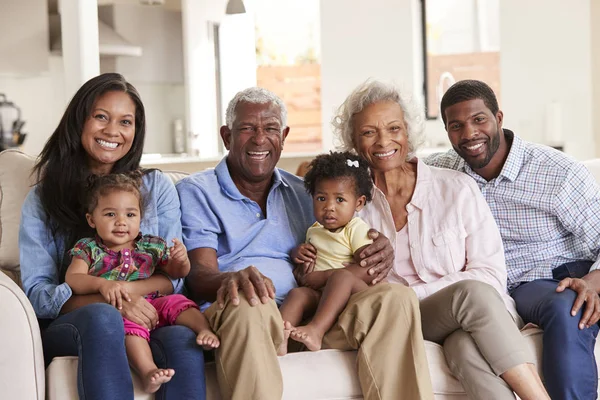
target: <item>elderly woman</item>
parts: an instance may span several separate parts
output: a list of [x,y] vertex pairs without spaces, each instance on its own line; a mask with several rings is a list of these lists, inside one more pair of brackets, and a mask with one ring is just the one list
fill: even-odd
[[534,366],[534,361],[527,349],[517,326],[518,317],[511,299],[506,292],[507,275],[501,237],[487,204],[474,181],[459,172],[429,167],[415,157],[415,152],[421,141],[424,119],[421,111],[403,97],[395,87],[374,81],[368,81],[354,90],[342,105],[333,123],[344,150],[353,150],[369,162],[375,186],[372,203],[359,212],[360,217],[389,238],[395,249],[395,263],[387,279],[391,282],[412,287],[420,301],[421,320],[424,338],[442,345],[451,370],[461,381],[470,399],[514,399],[513,391],[522,399],[549,399]]

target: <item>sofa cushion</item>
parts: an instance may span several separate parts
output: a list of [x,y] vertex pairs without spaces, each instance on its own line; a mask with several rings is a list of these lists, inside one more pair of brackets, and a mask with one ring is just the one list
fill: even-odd
[[17,150],[7,150],[0,153],[0,268],[19,284],[18,274],[19,258],[18,235],[22,204],[34,181],[30,173],[36,159]]

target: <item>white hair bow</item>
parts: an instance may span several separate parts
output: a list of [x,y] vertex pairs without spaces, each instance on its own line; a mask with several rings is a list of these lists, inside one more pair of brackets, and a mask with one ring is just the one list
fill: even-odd
[[359,167],[359,163],[358,160],[353,160],[347,159],[346,164],[350,167],[354,167],[358,168]]

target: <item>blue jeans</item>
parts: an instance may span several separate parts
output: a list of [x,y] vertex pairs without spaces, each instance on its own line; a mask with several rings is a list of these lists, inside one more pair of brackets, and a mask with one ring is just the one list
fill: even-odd
[[575,316],[571,316],[571,309],[577,295],[575,291],[568,289],[561,293],[556,292],[557,283],[566,277],[581,278],[589,272],[592,262],[588,261],[577,261],[562,265],[553,270],[553,279],[540,279],[525,283],[512,290],[511,294],[515,301],[518,312],[526,323],[531,322],[539,326],[544,330],[543,337],[542,369],[548,393],[553,400],[591,400],[597,398],[598,373],[594,353],[594,347],[599,328],[598,324],[580,331],[578,325],[582,315],[583,307]]
[[[133,399],[133,386],[124,344],[124,329],[121,314],[113,307],[107,304],[97,303],[84,306],[59,317],[48,325],[42,336],[45,360],[47,366],[55,356],[78,356],[78,391],[80,399],[91,400],[129,400]],[[171,381],[160,388],[156,395],[155,399],[205,399],[206,394],[203,351],[196,343],[196,335],[189,328],[181,326],[169,326],[154,330],[151,334],[150,344],[155,363],[161,368],[173,368],[176,372]]]

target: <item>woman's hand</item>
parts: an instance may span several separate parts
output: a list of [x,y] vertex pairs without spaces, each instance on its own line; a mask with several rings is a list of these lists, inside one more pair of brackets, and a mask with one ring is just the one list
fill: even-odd
[[[373,285],[384,280],[393,266],[394,258],[394,251],[387,237],[374,229],[370,229],[368,233],[369,237],[375,241],[360,252],[359,257],[361,260],[359,265],[364,268],[368,268],[369,275],[374,276],[374,278],[371,283]],[[352,263],[345,263],[346,267]]]
[[132,296],[130,301],[123,302],[123,307],[119,311],[123,317],[149,330],[151,330],[155,328],[158,322],[158,315],[156,309],[142,296]]
[[120,310],[122,309],[123,300],[127,301],[131,301],[131,300],[127,286],[128,282],[118,281],[104,280],[99,287],[99,291],[106,301],[108,303]]

